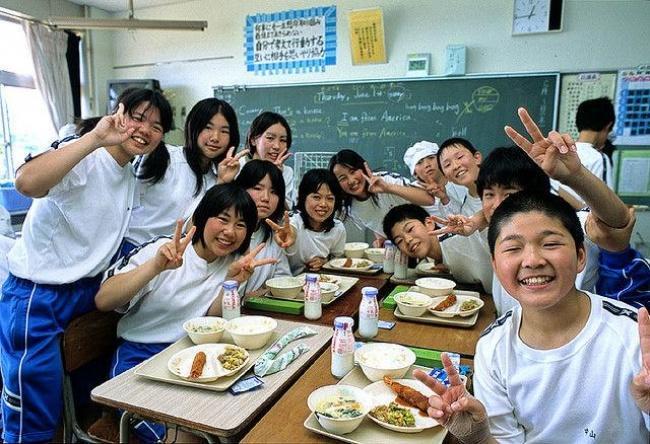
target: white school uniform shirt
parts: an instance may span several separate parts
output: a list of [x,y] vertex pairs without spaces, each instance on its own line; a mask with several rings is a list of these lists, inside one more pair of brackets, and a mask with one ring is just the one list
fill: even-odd
[[[292,168],[284,163],[282,170],[282,175],[284,180],[285,186],[285,204],[288,209],[292,209],[295,201],[296,197],[295,193],[294,172]],[[245,156],[239,159],[240,167],[240,172],[244,165],[251,159]]]
[[291,225],[296,229],[297,235],[296,242],[286,250],[292,275],[297,275],[301,273],[305,270],[305,263],[316,257],[322,257],[326,259],[332,256],[337,257],[343,256],[346,240],[346,231],[342,222],[334,218],[334,226],[329,232],[319,232],[310,230],[305,227],[303,219],[299,213],[296,213],[291,216],[290,221]]
[[481,232],[476,232],[469,236],[455,235],[456,234],[444,235],[439,238],[443,259],[443,263],[448,267],[455,280],[462,283],[481,284],[486,292],[493,288],[493,273],[491,261],[491,257],[487,241],[487,229]]
[[[275,264],[269,264],[255,268],[255,269],[244,287],[242,295],[255,291],[264,285],[267,280],[273,277],[286,276],[291,276],[291,273],[286,253],[284,249],[277,245],[273,238],[273,232],[265,242],[265,246],[256,257],[256,259],[275,258],[280,260]],[[252,234],[249,250],[252,250],[260,244],[263,240],[264,233],[261,227]]]
[[[184,322],[195,317],[205,316],[212,303],[219,293],[223,282],[226,278],[229,265],[238,258],[233,255],[224,256],[209,263],[197,255],[193,245],[189,245],[183,255],[183,265],[178,268],[164,271],[156,276],[139,291],[128,304],[117,310],[125,313],[118,323],[117,335],[125,340],[141,343],[169,343],[174,342],[186,334],[182,327]],[[122,259],[105,273],[104,280],[116,275],[128,272],[143,264],[155,256],[160,247],[172,239],[169,237],[161,237],[142,246],[133,254]]]
[[23,225],[22,234],[8,254],[9,271],[14,275],[37,283],[58,285],[75,282],[80,279],[97,275],[109,267],[111,259],[118,249],[126,231],[133,205],[135,178],[131,162],[121,167],[105,148],[98,148],[84,158],[57,184],[51,188],[46,196],[34,200]]
[[[442,204],[441,200],[436,196],[434,205],[422,206],[427,212],[430,215],[444,218],[449,215],[455,215],[460,214],[464,197],[467,193],[465,188],[448,181],[445,186],[445,190],[450,202],[446,204]],[[410,185],[420,188],[425,189],[424,184],[417,180],[414,180]]]
[[647,444],[650,440],[650,418],[637,407],[630,392],[630,383],[641,368],[641,360],[636,309],[624,303],[586,292],[592,302],[588,322],[573,340],[559,348],[548,350],[537,350],[526,345],[520,338],[521,308],[517,307],[500,318],[487,328],[478,342],[475,358],[474,388],[476,397],[486,406],[491,433],[499,443],[542,443],[559,442],[592,444],[607,443]]
[[203,175],[202,181],[203,185],[198,195],[194,196],[196,185],[196,177],[186,160],[182,146],[167,146],[170,157],[168,166],[164,176],[159,182],[153,184],[146,181],[138,180],[136,186],[136,199],[131,219],[126,236],[127,240],[136,245],[142,244],[155,237],[171,235],[175,232],[176,220],[189,218],[203,196],[209,188],[216,184],[216,176],[212,169]]
[[[586,233],[586,221],[590,211],[582,210],[577,212],[584,234],[584,244],[586,252],[586,262],[584,270],[576,275],[576,288],[585,291],[594,292],[599,276],[599,251],[598,246],[589,239]],[[492,295],[498,317],[512,308],[519,305],[515,298],[510,295],[503,287],[495,274],[492,283]]]
[[[611,161],[607,155],[595,149],[591,143],[580,142],[576,142],[577,154],[583,166],[597,177],[605,182],[610,189],[614,189],[612,166]],[[563,188],[568,191],[571,195],[582,203],[583,199],[572,189],[563,185]]]
[[[352,221],[361,229],[368,228],[376,234],[381,236],[386,237],[383,231],[383,219],[390,209],[396,206],[409,203],[406,199],[390,193],[378,193],[369,198],[363,201],[353,198],[349,210],[349,215]],[[395,184],[403,186],[411,186],[408,180],[399,175],[394,173],[378,172],[374,172],[373,175],[382,177],[385,182],[389,184]]]

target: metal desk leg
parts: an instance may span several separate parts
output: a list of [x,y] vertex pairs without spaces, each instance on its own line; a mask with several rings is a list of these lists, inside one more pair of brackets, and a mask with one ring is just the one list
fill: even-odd
[[120,425],[119,429],[120,439],[120,443],[129,443],[130,427],[131,420],[133,415],[125,410],[120,419]]

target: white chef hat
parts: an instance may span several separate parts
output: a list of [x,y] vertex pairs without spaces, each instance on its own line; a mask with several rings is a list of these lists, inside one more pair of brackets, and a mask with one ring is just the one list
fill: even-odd
[[426,141],[421,141],[416,143],[407,149],[405,153],[403,158],[405,163],[409,168],[411,175],[414,175],[415,166],[419,161],[428,156],[437,155],[439,148],[437,144],[432,142]]

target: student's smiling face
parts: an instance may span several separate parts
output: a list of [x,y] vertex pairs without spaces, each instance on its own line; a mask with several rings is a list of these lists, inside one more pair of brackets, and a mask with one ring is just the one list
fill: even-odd
[[360,169],[353,169],[342,164],[336,164],[332,170],[340,185],[344,193],[357,198],[364,199],[368,197],[367,189],[367,183],[364,177],[363,171]]
[[272,215],[276,209],[279,202],[279,197],[276,191],[272,186],[271,180],[268,173],[260,182],[253,187],[246,190],[252,198],[256,205],[258,214],[258,220],[262,220]]
[[576,274],[583,270],[586,262],[586,254],[583,246],[576,253],[576,245],[571,235],[558,219],[537,211],[519,213],[503,224],[496,240],[492,262],[496,275],[506,291],[519,301],[522,306],[540,310],[550,308],[559,303],[569,292],[574,291]]
[[163,138],[164,133],[158,108],[150,105],[149,102],[143,102],[126,114],[126,123],[127,127],[135,129],[131,137],[121,144],[124,150],[131,156],[135,156],[150,153],[159,145]]
[[221,113],[216,113],[210,120],[205,127],[202,129],[197,138],[197,144],[201,152],[202,157],[208,161],[216,158],[226,152],[229,147],[230,141],[230,126],[228,122]]
[[428,256],[431,245],[431,241],[427,226],[422,222],[416,219],[405,219],[405,220],[395,223],[391,230],[395,245],[399,248],[401,252],[412,258],[422,259]]
[[272,162],[276,161],[281,152],[287,149],[287,129],[280,123],[275,123],[268,128],[251,144],[255,146],[255,157],[264,160],[268,160]]
[[226,256],[236,251],[240,247],[246,236],[247,232],[246,224],[243,218],[232,207],[221,212],[218,216],[209,218],[206,222],[203,233],[203,237],[205,241],[205,246],[204,248],[199,241],[196,245],[197,254],[209,262],[213,262],[216,258]]
[[305,203],[305,209],[308,216],[316,227],[318,227],[331,216],[334,210],[335,202],[335,197],[327,184],[321,184],[317,191],[306,196]]
[[481,153],[472,154],[468,149],[461,145],[455,144],[444,149],[440,157],[440,164],[445,177],[453,183],[467,187],[474,185],[478,176],[481,159]]
[[511,186],[492,185],[484,189],[481,198],[483,212],[489,224],[494,213],[494,212],[505,199],[516,192],[521,191],[521,187]]

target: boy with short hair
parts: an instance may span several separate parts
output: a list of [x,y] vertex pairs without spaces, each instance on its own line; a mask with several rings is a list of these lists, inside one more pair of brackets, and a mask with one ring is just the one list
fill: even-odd
[[446,356],[444,362],[451,372],[451,387],[447,388],[420,371],[414,374],[437,393],[430,398],[429,414],[440,421],[465,443],[508,442],[620,442],[646,444],[650,438],[650,318],[645,307],[639,311],[623,303],[575,289],[576,274],[586,265],[582,229],[573,209],[559,197],[546,193],[519,192],[504,201],[494,212],[488,234],[494,270],[507,291],[519,301],[520,305],[488,327],[479,341],[475,358],[474,399],[465,390]]

